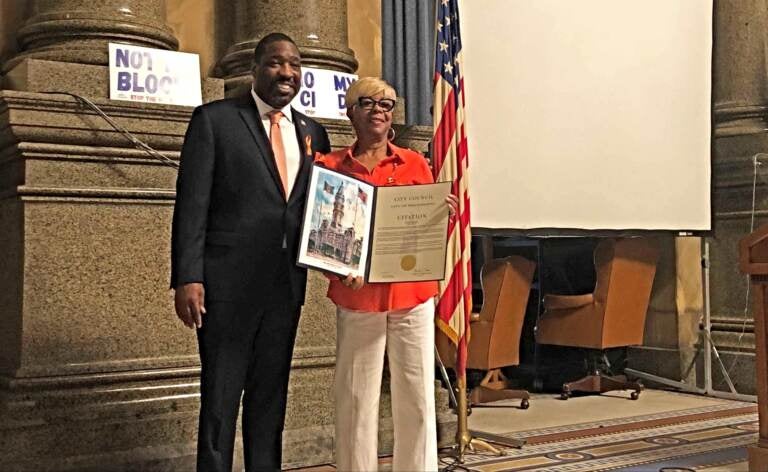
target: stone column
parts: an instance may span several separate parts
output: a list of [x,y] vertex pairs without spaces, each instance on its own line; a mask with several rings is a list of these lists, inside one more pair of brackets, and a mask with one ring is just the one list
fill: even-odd
[[166,22],[165,0],[32,0],[28,19],[18,32],[19,54],[5,65],[4,70],[9,70],[25,58],[32,58],[56,61],[108,65],[107,43],[112,42],[125,43],[154,48],[176,50],[179,44]]
[[[52,91],[73,93],[91,98],[106,98],[109,90],[108,57],[108,42],[123,43],[158,49],[174,50],[178,49],[178,42],[166,21],[166,0],[105,0],[97,1],[75,0],[31,0],[25,11],[27,19],[17,32],[19,52],[2,65],[0,76],[4,76],[2,88],[29,92]],[[216,96],[215,86],[204,80],[203,87],[203,97]]]
[[722,137],[764,133],[766,122],[765,117],[768,94],[768,84],[765,79],[766,71],[766,43],[768,37],[768,2],[764,0],[720,0],[715,2],[715,19],[714,80],[713,87],[716,134],[718,138]]
[[[737,269],[738,240],[750,232],[752,205],[753,173],[753,158],[768,150],[767,120],[768,104],[768,88],[766,60],[768,37],[768,0],[719,0],[715,2],[714,99],[714,138],[713,171],[714,189],[713,202],[715,237],[709,239],[711,256],[711,306],[713,337],[738,390],[743,393],[754,393],[754,325],[751,315],[745,311],[749,304],[746,298],[747,282]],[[763,156],[763,166],[758,169],[755,204],[758,209],[765,208],[768,203],[765,181],[767,159]],[[715,388],[728,390],[720,377],[720,369],[714,366]],[[756,211],[755,227],[765,221],[766,211]]]
[[[131,142],[90,109],[68,95],[39,93],[45,91],[77,93],[90,99],[125,129],[173,161],[177,160],[192,108],[108,100],[107,42],[114,41],[175,50],[177,42],[165,24],[165,5],[163,0],[30,0],[28,21],[18,30],[20,53],[8,62],[0,97],[0,248],[0,307],[0,455],[7,470],[194,470],[199,384],[199,364],[194,333],[181,327],[175,316],[168,286],[170,226],[177,169],[133,147]],[[223,81],[217,79],[206,81],[204,99],[223,97]]]
[[216,0],[217,20],[217,49],[222,55],[217,65],[216,75],[225,79],[227,90],[249,83],[253,52],[256,43],[264,36],[272,32],[282,32],[292,37],[299,47],[304,65],[346,72],[356,72],[358,62],[348,44],[347,21],[347,0],[305,0],[265,2],[254,0]]

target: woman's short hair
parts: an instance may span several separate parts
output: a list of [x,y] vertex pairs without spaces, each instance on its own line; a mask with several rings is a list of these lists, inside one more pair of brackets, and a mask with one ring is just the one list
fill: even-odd
[[357,80],[351,84],[346,93],[345,100],[346,108],[351,109],[358,101],[359,97],[369,97],[380,93],[384,93],[387,91],[391,91],[394,99],[397,96],[394,87],[382,79],[375,77],[364,77]]

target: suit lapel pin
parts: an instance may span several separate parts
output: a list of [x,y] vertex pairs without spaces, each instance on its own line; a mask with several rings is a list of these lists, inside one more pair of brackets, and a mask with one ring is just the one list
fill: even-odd
[[302,126],[306,126],[306,122],[305,121],[300,119],[300,123]]
[[305,149],[306,155],[311,157],[312,155],[312,136],[310,135],[306,135],[304,139],[305,143]]

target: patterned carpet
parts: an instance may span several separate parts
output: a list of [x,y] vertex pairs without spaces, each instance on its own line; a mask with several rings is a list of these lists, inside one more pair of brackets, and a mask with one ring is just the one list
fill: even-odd
[[[757,411],[755,403],[725,402],[710,406],[589,423],[585,423],[506,434],[502,436],[527,440],[526,445],[520,449],[503,448],[506,455],[501,457],[484,454],[469,454],[465,456],[464,470],[488,472],[513,471],[593,472],[600,471],[644,472],[649,471],[677,472],[694,470],[721,471],[747,471],[746,447],[757,442]],[[454,461],[449,457],[442,457],[443,466],[460,471],[463,467],[447,466]]]

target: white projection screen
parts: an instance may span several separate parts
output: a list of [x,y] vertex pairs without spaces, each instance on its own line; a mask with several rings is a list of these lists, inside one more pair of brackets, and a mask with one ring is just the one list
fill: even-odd
[[694,231],[710,229],[712,0],[464,0],[460,4],[465,84],[472,226],[476,228]]

